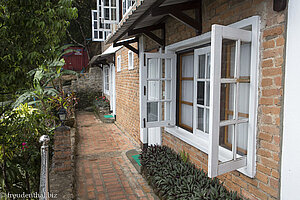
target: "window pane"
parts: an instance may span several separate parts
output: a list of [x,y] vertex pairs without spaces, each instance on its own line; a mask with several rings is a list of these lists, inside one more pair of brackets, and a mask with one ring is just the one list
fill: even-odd
[[[223,147],[228,150],[231,151],[225,156],[229,158],[225,160],[225,162],[228,161],[233,160],[232,143],[232,137],[234,130],[234,125],[232,125],[228,126],[220,127],[219,138],[219,146]],[[219,152],[219,158],[220,156],[220,150]]]
[[97,20],[97,12],[93,12],[93,16],[94,20]]
[[192,104],[193,100],[193,81],[188,80],[184,80],[183,82],[182,80],[181,96],[181,99],[182,101],[191,102]]
[[98,31],[94,31],[94,38],[98,39]]
[[249,43],[241,42],[241,44],[240,51],[241,49],[240,56],[241,56],[240,61],[240,74],[241,78],[245,77],[249,78],[250,74],[251,56],[251,43]]
[[105,20],[109,20],[109,8],[104,8],[104,16]]
[[148,100],[158,100],[159,98],[159,81],[148,81]]
[[163,100],[165,99],[169,99],[167,100],[171,99],[171,81],[162,81],[162,92],[161,96],[162,94],[162,98]]
[[150,122],[158,121],[158,102],[148,102],[147,105],[147,121]]
[[104,6],[109,6],[109,0],[104,0]]
[[226,120],[233,119],[234,107],[234,84],[221,84],[221,88],[220,103],[220,119],[221,121]]
[[159,78],[159,72],[158,59],[148,59],[148,78],[152,78],[151,79],[155,78]]
[[162,78],[171,78],[171,59],[162,59]]
[[105,24],[105,29],[110,29],[110,24]]
[[250,90],[250,83],[242,83],[240,84],[239,85],[239,90],[238,95],[239,93],[238,100],[238,118],[240,119],[245,118],[249,118],[249,108]]
[[209,106],[210,104],[210,82],[208,81],[204,82],[206,83],[206,92],[205,96],[206,102],[206,106]]
[[198,81],[197,84],[197,104],[204,105],[204,88],[205,82],[201,81]]
[[209,79],[210,78],[210,74],[211,62],[211,58],[210,53],[207,54],[207,58],[206,73],[206,78]]
[[198,74],[198,78],[205,78],[205,67],[206,69],[205,64],[205,55],[200,55],[199,58],[199,67],[198,71],[199,70]]
[[236,41],[224,39],[222,45],[222,53],[221,72],[221,78],[234,78],[235,64],[235,53],[236,45],[235,47]]
[[116,7],[116,0],[111,0],[111,5],[112,7]]
[[237,124],[237,153],[240,155],[245,155],[247,154],[248,140],[248,123],[240,123],[242,124]]
[[100,28],[102,29],[104,27],[103,23],[100,22]]
[[111,20],[116,20],[116,9],[112,8],[111,11]]
[[202,131],[204,131],[204,109],[199,107],[196,109],[198,109],[198,113],[197,124],[197,128]]
[[101,31],[99,31],[99,39],[103,39],[103,32]]
[[132,62],[132,52],[129,52],[128,55],[128,62],[130,67],[131,67],[133,63]]
[[94,29],[98,29],[97,22],[98,21],[94,21]]
[[193,107],[189,105],[183,104],[181,104],[181,124],[183,124],[184,125],[192,128],[193,114],[193,110],[192,112]]
[[170,120],[170,104],[172,103],[168,102],[161,102],[162,110],[162,115],[161,117],[162,121],[169,120]]
[[209,133],[209,109],[205,109],[205,132],[208,133]]
[[187,56],[182,56],[182,77],[194,77],[193,70],[194,72],[194,62],[193,57],[195,56],[191,55],[185,55]]

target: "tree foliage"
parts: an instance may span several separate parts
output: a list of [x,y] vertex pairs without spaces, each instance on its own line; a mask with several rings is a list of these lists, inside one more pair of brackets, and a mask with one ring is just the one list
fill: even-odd
[[69,25],[69,21],[77,17],[77,9],[72,6],[72,0],[0,0],[0,69],[0,90],[5,91],[13,92],[20,88],[23,88],[29,86],[27,72],[41,65],[46,60],[47,60],[53,56],[55,48],[60,44],[65,36],[67,27]]

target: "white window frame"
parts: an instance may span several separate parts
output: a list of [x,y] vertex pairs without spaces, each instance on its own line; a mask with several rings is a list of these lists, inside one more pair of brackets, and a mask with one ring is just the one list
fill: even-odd
[[[259,46],[260,20],[259,16],[254,16],[229,25],[229,27],[241,29],[252,26],[251,41],[251,79],[250,92],[251,104],[249,110],[249,120],[248,143],[247,166],[237,169],[240,172],[252,178],[255,176],[256,170],[255,164],[256,158],[256,132],[257,116],[258,94],[258,80]],[[198,136],[177,126],[170,126],[165,128],[166,131],[193,146],[206,153],[210,155],[213,153],[209,151],[213,148],[209,148],[211,144],[208,138]],[[211,40],[211,32],[209,32],[193,38],[192,38],[170,45],[166,47],[166,54],[175,53],[179,51],[209,43]],[[220,147],[220,161],[225,161],[229,157],[228,152],[225,148]],[[171,115],[175,115],[176,111],[174,106],[172,112],[171,110]],[[208,166],[210,171],[212,167],[217,167],[215,166]],[[218,174],[210,174],[210,176],[215,176]],[[211,94],[212,92],[212,83],[211,85]]]
[[[115,0],[116,2],[116,6],[112,6],[112,2],[111,1],[113,0],[107,0],[109,1],[109,5],[107,6],[104,5],[104,1],[106,0],[97,0],[97,8],[99,9],[98,12],[99,13],[101,13],[101,21],[102,20],[104,24],[118,24],[119,20],[119,0]],[[105,19],[104,13],[104,9],[109,9],[109,19]],[[112,14],[111,16],[112,10],[112,9],[116,9],[116,18],[114,21],[112,18]],[[100,11],[101,8],[101,12]]]
[[122,63],[121,59],[121,55],[120,55],[118,56],[117,57],[117,64],[116,62],[117,68],[117,72],[121,72],[121,64],[122,66],[121,62]]
[[[102,22],[101,17],[97,17],[99,16],[99,14],[98,10],[91,10],[92,32],[92,41],[105,41],[107,38],[111,33],[111,29],[107,29],[106,26],[106,25],[110,25]],[[95,38],[95,34],[94,33],[96,30],[98,33],[98,38]],[[94,19],[94,13],[96,13],[97,19]],[[103,27],[104,28],[100,28],[100,23],[102,23]],[[102,38],[99,38],[99,34],[102,34]],[[97,22],[97,27],[95,27],[95,22]]]
[[134,68],[134,54],[130,49],[128,52],[128,70],[133,70]]
[[[122,13],[123,17],[127,15],[130,11],[134,5],[135,4],[136,4],[136,0],[122,0]],[[131,3],[132,5],[129,6],[127,6]],[[134,2],[133,4],[132,4],[132,2]]]

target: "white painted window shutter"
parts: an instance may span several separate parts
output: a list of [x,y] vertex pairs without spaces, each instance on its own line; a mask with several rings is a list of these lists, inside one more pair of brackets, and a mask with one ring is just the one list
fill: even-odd
[[175,125],[175,114],[171,112],[175,110],[176,103],[175,99],[176,97],[175,92],[176,85],[175,81],[176,67],[175,58],[175,54],[153,53],[144,53],[144,64],[141,71],[142,96],[141,107],[141,128],[162,127],[166,126]]
[[[232,151],[229,152],[232,154],[232,159],[225,162],[221,162],[220,155],[220,151],[222,148],[219,144],[220,127],[231,124],[235,127],[240,123],[248,122],[248,119],[244,119],[242,120],[238,118],[238,111],[234,110],[235,113],[233,119],[225,121],[220,121],[220,107],[221,83],[224,83],[226,81],[238,85],[238,82],[236,76],[239,72],[235,70],[235,77],[231,79],[222,80],[221,76],[222,54],[222,45],[224,40],[231,40],[235,42],[235,69],[239,69],[240,63],[240,50],[241,42],[251,42],[252,37],[250,31],[218,25],[212,25],[211,44],[211,64],[210,105],[210,125],[209,130],[211,130],[209,136],[208,168],[208,173],[209,177],[215,177],[233,170],[239,169],[243,167],[247,166],[247,155],[241,156],[237,154],[237,147],[236,140],[233,139],[232,147]],[[233,138],[236,138],[237,131],[235,131]],[[238,96],[238,91],[234,94]],[[233,99],[236,101],[237,98]]]

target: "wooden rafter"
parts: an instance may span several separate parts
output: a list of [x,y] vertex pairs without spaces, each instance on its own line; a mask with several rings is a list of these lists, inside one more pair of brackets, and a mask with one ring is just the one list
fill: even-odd
[[[197,34],[201,34],[202,30],[202,13],[201,9],[202,1],[190,1],[188,2],[171,5],[161,7],[157,7],[153,9],[151,13],[152,15],[153,16],[166,15],[166,14],[171,16],[176,19],[188,26],[196,30]],[[195,19],[194,19],[181,11],[188,10],[192,10],[190,9],[195,9]]]
[[[128,32],[128,35],[144,34],[159,44],[159,45],[164,46],[165,46],[165,25],[163,24],[157,24],[159,25],[154,25],[137,29],[134,29]],[[152,32],[153,31],[158,30],[161,29],[162,31],[162,38],[159,37]]]
[[139,55],[139,50],[130,45],[132,43],[138,42],[138,38],[135,38],[133,39],[120,42],[115,42],[113,45],[113,47],[122,46],[122,45],[129,49],[138,55]]

